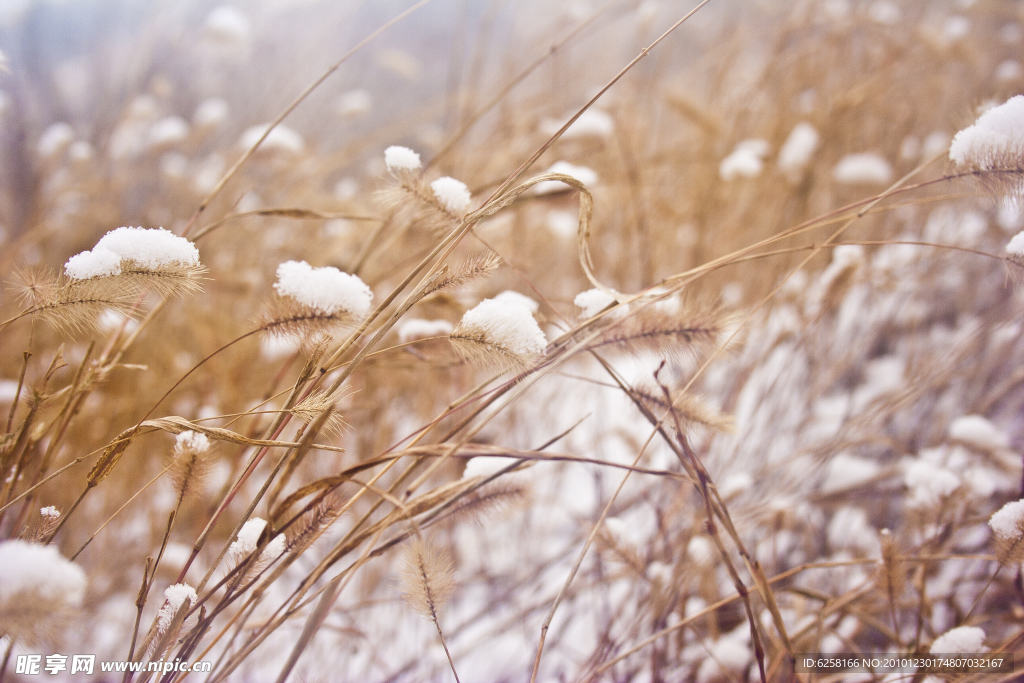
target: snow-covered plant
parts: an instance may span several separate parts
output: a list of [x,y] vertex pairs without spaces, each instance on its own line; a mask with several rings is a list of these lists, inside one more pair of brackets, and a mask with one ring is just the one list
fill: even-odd
[[547,344],[547,340],[528,307],[514,301],[491,299],[486,299],[466,312],[449,337],[460,356],[469,361],[480,363],[486,366],[510,369],[522,369],[530,365],[536,357],[543,353]]
[[31,647],[40,647],[43,643],[59,640],[64,630],[82,607],[86,586],[86,576],[80,567],[65,559],[56,548],[19,540],[0,541],[0,635]]
[[371,289],[357,276],[343,272],[332,266],[314,268],[304,261],[286,261],[278,266],[274,288],[278,295],[278,304],[264,317],[263,328],[278,334],[305,336],[318,331],[326,331],[340,325],[348,325],[362,318],[370,311],[373,295]]
[[[267,525],[266,520],[256,517],[247,520],[240,530],[235,541],[229,546],[225,561],[229,571],[249,561],[251,557],[258,547],[261,536]],[[269,540],[257,558],[251,561],[241,582],[243,584],[247,583],[260,574],[284,553],[286,549],[286,537],[282,534],[278,534]]]
[[939,654],[975,654],[985,652],[984,643],[986,635],[984,630],[978,627],[970,626],[962,626],[948,630],[933,641],[929,649],[930,653]]
[[461,218],[467,211],[471,203],[471,196],[466,184],[452,177],[443,177],[431,182],[430,186],[434,196],[441,206],[455,218]]
[[991,516],[988,523],[993,533],[996,554],[1000,562],[1004,564],[1014,564],[1024,562],[1024,500],[1017,500],[1006,504]]
[[198,249],[186,239],[161,228],[147,229],[140,227],[121,227],[109,232],[100,239],[92,249],[71,257],[64,266],[64,272],[73,281],[88,280],[107,277],[136,278],[145,286],[153,287],[165,295],[184,293],[199,290],[198,277],[205,271],[200,262]]

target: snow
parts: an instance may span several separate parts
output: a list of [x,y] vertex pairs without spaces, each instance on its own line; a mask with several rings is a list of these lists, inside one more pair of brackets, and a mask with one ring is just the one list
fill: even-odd
[[840,453],[833,457],[828,463],[825,480],[822,486],[822,492],[829,492],[856,486],[869,481],[877,475],[880,469],[879,465],[874,461],[844,453]]
[[[296,131],[279,123],[269,134],[259,147],[264,150],[285,152],[292,154],[299,154],[304,150],[305,146],[302,136]],[[245,149],[252,148],[268,129],[271,124],[261,124],[250,127],[244,131],[239,141],[239,147]]]
[[[614,131],[614,122],[611,116],[602,110],[592,108],[583,112],[580,116],[563,134],[561,138],[563,140],[590,137],[610,137]],[[544,135],[553,136],[564,125],[564,121],[550,118],[546,118],[541,122],[540,129]]]
[[578,229],[579,221],[577,212],[572,211],[560,210],[552,210],[547,213],[545,224],[548,229],[557,236],[564,238],[571,238],[576,236]]
[[960,480],[952,471],[920,458],[915,458],[905,466],[904,481],[910,492],[908,506],[919,508],[932,507],[940,503],[942,499],[955,491],[960,485]]
[[169,586],[164,592],[165,602],[158,613],[157,620],[157,625],[158,631],[162,633],[167,630],[176,613],[184,604],[187,599],[190,606],[196,602],[198,598],[195,590],[187,584],[181,583]]
[[706,566],[713,564],[716,556],[716,550],[711,540],[704,536],[695,536],[690,539],[686,551],[689,558],[699,565]]
[[204,23],[204,28],[208,34],[217,39],[227,42],[243,42],[248,38],[251,32],[251,25],[245,14],[235,7],[228,5],[221,5],[210,11]]
[[466,213],[471,203],[471,195],[466,185],[459,180],[446,176],[433,181],[430,185],[435,197],[448,212],[460,216]]
[[399,146],[390,146],[385,151],[385,163],[387,168],[390,172],[409,171],[415,171],[422,168],[420,155],[407,147]]
[[60,517],[60,513],[55,506],[48,506],[40,509],[40,513],[41,517],[52,519],[56,519]]
[[833,177],[839,184],[885,184],[891,181],[893,174],[893,170],[889,162],[877,154],[869,153],[859,153],[857,154],[850,154],[842,158],[833,170]]
[[948,429],[949,438],[983,450],[999,450],[1008,448],[1010,440],[996,426],[987,419],[979,415],[960,416],[952,421]]
[[139,227],[120,227],[108,233],[98,241],[92,250],[84,252],[70,258],[65,265],[65,274],[76,281],[96,277],[117,275],[121,274],[121,260],[130,260],[141,269],[155,271],[174,264],[199,266],[199,252],[190,241],[161,228],[147,229]]
[[441,319],[430,320],[415,318],[400,321],[397,327],[397,331],[401,344],[416,339],[440,336],[446,336],[452,332],[454,326],[449,321]]
[[[557,173],[567,175],[577,180],[585,186],[591,187],[598,182],[598,174],[588,167],[574,165],[565,161],[557,161],[544,172],[547,173]],[[533,193],[541,195],[572,189],[560,181],[545,181],[533,186]]]
[[543,353],[548,341],[534,319],[528,308],[516,303],[505,302],[494,299],[486,299],[464,314],[458,326],[457,331],[480,334],[485,341],[517,355],[530,355]]
[[1024,532],[1024,500],[1017,500],[1006,504],[991,516],[988,523],[996,537],[1003,541],[1014,542],[1018,540]]
[[506,290],[491,298],[496,301],[524,307],[531,313],[536,313],[539,308],[538,302],[527,296],[513,290]]
[[998,65],[995,72],[995,77],[997,81],[1006,82],[1019,80],[1024,74],[1024,69],[1018,61],[1014,60],[1005,60]]
[[462,477],[464,479],[471,479],[477,477],[487,477],[501,470],[518,461],[517,458],[502,456],[489,457],[475,457],[469,460],[464,470]]
[[236,566],[243,561],[256,550],[260,536],[268,523],[263,519],[256,517],[245,522],[237,535],[237,539],[229,546],[227,557],[230,566]]
[[616,301],[611,295],[599,289],[593,288],[580,293],[574,298],[574,304],[581,309],[581,317],[588,318],[592,317],[602,310]]
[[982,169],[993,168],[999,158],[1004,156],[1017,157],[1024,152],[1024,95],[1016,95],[1005,102],[984,112],[974,124],[960,131],[954,136],[949,152],[949,159],[961,165],[977,166]]
[[820,143],[820,135],[812,124],[805,122],[799,122],[793,129],[778,153],[777,167],[792,181],[798,181],[803,171],[811,160]]
[[947,18],[943,23],[942,33],[946,41],[950,43],[956,42],[968,36],[971,28],[971,23],[966,17],[959,15],[954,15]]
[[86,585],[86,577],[82,569],[64,558],[54,546],[45,546],[21,540],[9,540],[0,543],[0,613],[13,609],[30,609],[34,600],[53,607],[80,607],[84,597]]
[[72,143],[68,149],[68,155],[71,160],[78,162],[83,162],[91,160],[95,155],[95,151],[92,145],[87,141],[79,140]]
[[161,119],[152,125],[149,131],[149,144],[152,146],[159,146],[171,144],[183,141],[187,138],[189,131],[188,123],[180,117],[176,116],[172,116]]
[[894,25],[900,21],[902,17],[902,13],[898,5],[892,2],[885,0],[879,0],[872,3],[868,8],[868,17],[874,22],[880,24],[889,26]]
[[208,437],[203,434],[188,430],[180,433],[176,436],[175,449],[175,453],[178,454],[188,451],[195,453],[200,453],[207,452],[210,448],[210,443]]
[[969,626],[962,626],[949,630],[934,640],[930,648],[930,653],[937,654],[956,654],[981,653],[985,651],[983,644],[986,634],[982,628]]
[[277,282],[273,285],[279,295],[290,297],[324,315],[333,315],[342,311],[361,317],[369,312],[373,296],[372,290],[357,276],[345,273],[331,266],[314,268],[304,261],[287,261],[279,265],[277,272]]
[[225,100],[219,97],[211,97],[202,101],[196,109],[193,115],[193,124],[198,127],[205,128],[210,128],[215,127],[227,120],[230,111],[229,106]]
[[1024,255],[1024,231],[1022,231],[1015,235],[1006,246],[1005,250],[1008,254],[1015,255]]
[[340,95],[335,102],[335,110],[340,116],[347,117],[359,116],[367,113],[371,110],[373,103],[373,97],[369,91],[362,89],[355,89],[344,92]]
[[42,134],[37,144],[37,152],[41,158],[47,158],[51,157],[71,143],[75,139],[74,131],[70,125],[64,122],[59,122],[49,125]]
[[730,181],[740,177],[745,178],[757,177],[763,171],[763,157],[767,155],[770,148],[768,141],[761,139],[748,139],[740,142],[732,152],[719,164],[719,174],[722,180]]

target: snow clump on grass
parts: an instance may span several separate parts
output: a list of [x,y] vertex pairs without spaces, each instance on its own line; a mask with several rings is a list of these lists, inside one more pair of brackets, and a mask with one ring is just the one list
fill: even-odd
[[1006,166],[1011,167],[1019,166],[1024,155],[1024,95],[1016,95],[1003,104],[987,110],[970,126],[960,131],[954,136],[949,151],[949,159],[960,165],[985,170]]
[[804,170],[811,160],[820,143],[820,133],[808,122],[799,122],[793,129],[787,138],[779,152],[777,164],[780,171],[792,182],[799,182]]
[[992,422],[980,415],[968,415],[959,417],[953,420],[949,427],[948,432],[949,438],[986,451],[996,451],[1008,448],[1009,440]]
[[420,155],[411,149],[401,146],[390,146],[385,151],[385,163],[389,172],[394,173],[420,170],[422,166]]
[[164,593],[165,601],[157,616],[157,629],[160,634],[166,632],[179,609],[188,601],[188,608],[198,600],[197,592],[188,584],[180,583],[169,586]]
[[962,626],[949,630],[934,640],[930,648],[930,653],[937,654],[980,653],[985,651],[983,644],[986,634],[982,628],[969,626]]
[[210,442],[206,435],[192,431],[186,430],[177,435],[174,449],[176,455],[187,451],[195,453],[204,453],[210,450]]
[[32,646],[51,639],[62,631],[67,622],[82,605],[86,584],[86,576],[79,567],[62,557],[55,547],[31,543],[21,540],[10,540],[0,543],[0,633],[22,644]]
[[200,267],[199,252],[191,242],[164,229],[145,229],[141,227],[121,227],[107,233],[91,250],[82,252],[70,258],[65,265],[65,274],[73,280],[83,280],[96,277],[120,275],[127,260],[134,268],[156,272],[172,266]]
[[405,343],[412,340],[440,336],[447,336],[452,332],[453,326],[451,322],[441,319],[429,320],[417,318],[400,321],[397,328],[400,343]]
[[343,311],[359,317],[369,312],[373,296],[372,290],[357,276],[345,273],[333,267],[314,268],[304,261],[287,261],[279,265],[277,272],[277,281],[273,286],[279,295],[289,297],[321,314],[330,315]]
[[[265,520],[257,517],[249,520],[244,524],[238,534],[237,538],[229,547],[227,554],[228,567],[232,569],[244,563],[257,549],[260,538],[267,524]],[[247,581],[267,568],[270,564],[284,553],[286,548],[286,540],[284,535],[278,534],[268,542],[263,551],[248,570],[244,581]]]
[[1008,503],[991,516],[988,523],[993,532],[995,539],[995,547],[997,556],[1002,563],[1018,563],[1024,560],[1024,505],[1024,500],[1016,500]]
[[546,338],[527,307],[518,302],[494,299],[486,299],[474,308],[466,312],[449,337],[462,357],[470,361],[477,361],[488,366],[522,368],[529,364],[531,358],[544,352],[547,343]]
[[833,177],[836,182],[849,185],[864,184],[885,184],[891,182],[893,174],[893,170],[889,162],[877,154],[869,153],[860,153],[858,154],[850,154],[842,158],[833,169]]
[[459,180],[449,177],[443,177],[433,181],[430,185],[436,199],[446,211],[458,216],[464,215],[470,206],[471,200],[471,195],[466,185]]
[[[279,124],[272,129],[260,145],[260,149],[271,151],[279,151],[294,154],[301,154],[305,148],[305,144],[301,134],[290,128]],[[239,148],[248,149],[254,146],[267,131],[271,124],[259,124],[246,129],[239,140]]]
[[760,175],[763,169],[763,157],[768,154],[770,147],[768,141],[761,139],[748,139],[739,142],[733,152],[720,162],[719,173],[722,180],[729,181],[739,178],[752,178]]
[[595,288],[579,293],[574,299],[574,304],[581,309],[581,314],[584,318],[588,318],[592,317],[608,306],[616,301],[614,297],[600,289]]

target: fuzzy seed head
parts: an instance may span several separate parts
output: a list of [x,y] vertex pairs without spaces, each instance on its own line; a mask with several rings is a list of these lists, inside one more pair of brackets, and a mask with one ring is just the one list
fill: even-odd
[[547,341],[528,308],[516,302],[486,299],[465,314],[451,334],[451,339],[457,342],[456,347],[465,356],[471,359],[479,355],[481,361],[487,361],[487,350],[492,351],[496,364],[498,356],[505,356],[511,365],[522,365],[530,358],[544,352]]

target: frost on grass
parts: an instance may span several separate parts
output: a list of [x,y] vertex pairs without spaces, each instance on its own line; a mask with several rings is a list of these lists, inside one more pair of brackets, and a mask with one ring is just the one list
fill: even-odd
[[157,272],[171,266],[184,266],[194,268],[200,267],[199,253],[195,246],[187,240],[161,228],[147,229],[140,227],[121,227],[107,233],[92,249],[71,257],[65,265],[65,275],[77,281],[96,277],[120,275],[124,270],[133,269]]
[[991,516],[988,523],[994,535],[994,543],[997,556],[1002,563],[1019,563],[1024,561],[1024,500],[1019,500],[1008,503]]
[[459,180],[449,177],[443,177],[433,181],[430,185],[436,199],[447,211],[456,216],[461,216],[465,214],[471,204],[471,195],[466,185]]
[[857,154],[850,154],[842,158],[833,169],[833,177],[836,182],[849,185],[868,184],[886,184],[892,181],[893,170],[889,162],[877,154],[869,153],[859,153]]
[[763,169],[763,159],[768,153],[770,149],[769,143],[762,139],[748,139],[740,142],[733,151],[719,164],[719,174],[722,180],[729,181],[739,178],[752,178],[760,175]]
[[[598,109],[592,108],[583,112],[563,134],[560,139],[565,140],[578,138],[597,137],[608,138],[614,131],[614,121],[610,115]],[[551,136],[557,133],[565,122],[552,118],[545,118],[540,125],[540,130],[544,135]]]
[[86,576],[79,567],[62,557],[56,548],[19,540],[10,540],[0,543],[0,636],[7,636],[24,645],[35,646],[58,637],[81,606],[86,588]]
[[949,149],[949,158],[959,165],[980,170],[988,170],[998,168],[1009,168],[1020,169],[1024,155],[1024,95],[1016,95],[1003,104],[987,110],[970,126],[958,132],[954,137]]
[[496,299],[486,299],[466,313],[449,336],[459,354],[466,360],[479,362],[492,367],[519,368],[525,367],[536,356],[544,352],[547,341],[528,307],[518,302],[503,301]]
[[615,303],[615,299],[609,294],[599,289],[593,288],[580,293],[574,298],[574,304],[581,309],[581,314],[584,318],[588,318],[592,317],[611,304]]
[[983,644],[986,634],[982,628],[969,626],[961,626],[947,631],[934,640],[930,648],[930,653],[937,654],[958,654],[981,653],[985,651]]
[[390,173],[413,172],[420,170],[422,166],[420,155],[411,149],[401,146],[390,146],[385,151],[385,165]]

